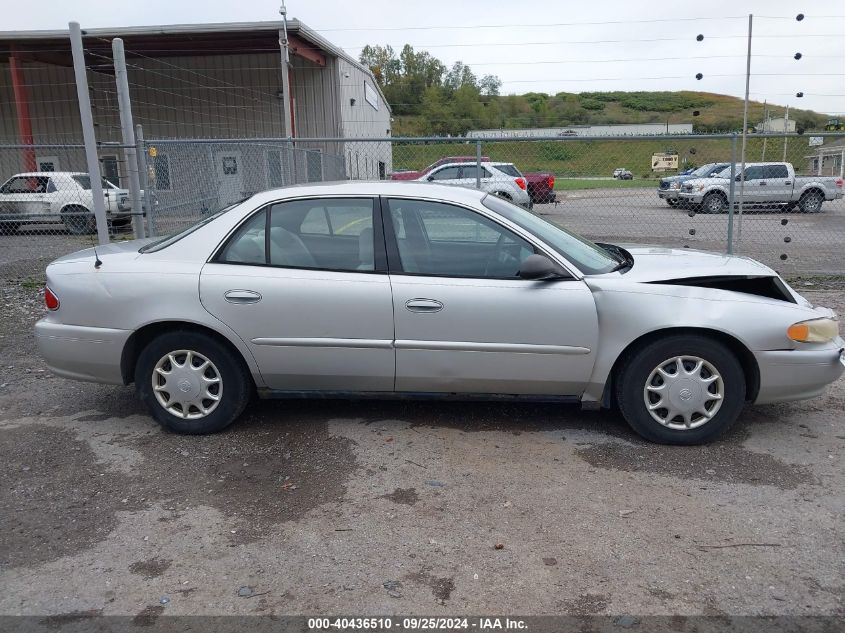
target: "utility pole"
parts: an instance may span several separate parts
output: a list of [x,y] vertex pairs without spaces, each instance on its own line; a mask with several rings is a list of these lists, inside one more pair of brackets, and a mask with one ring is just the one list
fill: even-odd
[[75,77],[86,158],[91,187],[92,203],[95,218],[99,244],[109,244],[109,238],[102,183],[93,119],[91,108],[80,23],[74,22],[69,22],[69,29]]
[[283,1],[278,12],[282,17],[282,29],[279,35],[279,41],[281,49],[282,63],[283,114],[284,118],[283,127],[285,135],[288,139],[292,139],[292,122],[291,103],[290,80],[290,60],[287,27],[286,8]]
[[761,162],[765,162],[765,158],[767,142],[767,136],[765,136],[770,130],[769,118],[767,105],[767,101],[764,99],[764,109],[763,130],[764,134],[763,143],[762,149]]
[[738,208],[738,222],[737,239],[741,241],[743,210],[744,192],[746,157],[747,136],[748,122],[748,112],[750,85],[752,34],[753,18],[753,14],[749,14],[748,19],[748,30],[747,51],[746,74],[745,95],[743,115],[743,125],[741,151],[740,190]]
[[140,191],[138,160],[129,89],[123,40],[115,37],[112,42],[116,86],[124,149],[124,155],[126,166],[134,236],[138,239],[145,237],[143,216]]
[[789,105],[787,105],[786,108],[784,123],[784,135],[783,158],[783,162],[786,162],[787,156],[788,135],[789,131]]

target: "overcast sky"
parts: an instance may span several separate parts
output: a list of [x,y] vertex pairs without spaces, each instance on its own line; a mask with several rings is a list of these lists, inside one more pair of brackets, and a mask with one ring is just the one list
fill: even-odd
[[[288,15],[299,19],[356,57],[364,44],[390,44],[397,49],[406,43],[429,51],[448,65],[459,59],[471,65],[477,75],[496,74],[504,81],[502,93],[617,90],[698,90],[743,96],[748,13],[755,13],[751,89],[752,99],[831,113],[845,113],[845,7],[836,2],[767,0],[650,3],[627,0],[570,1],[500,0],[288,0]],[[85,28],[145,25],[278,20],[278,2],[267,0],[149,0],[129,2],[114,0],[33,0],[37,10],[4,11],[1,30],[60,29],[73,19]],[[794,19],[799,11],[808,16],[800,23]],[[803,53],[800,62],[792,59],[796,52]],[[699,81],[694,78],[699,71],[705,77]]]

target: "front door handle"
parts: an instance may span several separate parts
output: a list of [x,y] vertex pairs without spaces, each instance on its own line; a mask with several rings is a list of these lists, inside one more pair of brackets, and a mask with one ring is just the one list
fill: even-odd
[[257,292],[249,290],[230,290],[224,293],[224,298],[227,302],[235,304],[251,304],[259,302],[262,298],[261,294]]
[[793,183],[790,181],[786,181],[785,180],[784,185],[790,185]]
[[409,299],[405,304],[406,309],[412,312],[421,313],[433,313],[441,311],[444,306],[442,303],[436,300],[424,298]]
[[766,186],[767,184],[767,182],[766,181],[763,181],[759,182],[759,185],[762,186]]

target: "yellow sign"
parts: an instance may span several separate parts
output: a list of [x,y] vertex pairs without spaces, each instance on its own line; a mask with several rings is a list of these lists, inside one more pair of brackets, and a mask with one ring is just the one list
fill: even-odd
[[155,158],[157,155],[157,151],[156,147],[152,146],[150,146],[148,152],[150,157],[151,157]]
[[652,157],[651,165],[653,171],[663,171],[678,168],[678,155],[673,153],[655,153]]

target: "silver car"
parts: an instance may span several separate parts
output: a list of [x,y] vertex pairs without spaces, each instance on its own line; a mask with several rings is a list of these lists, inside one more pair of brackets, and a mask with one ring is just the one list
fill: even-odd
[[770,269],[750,259],[690,250],[595,244],[570,233],[492,194],[452,186],[397,181],[301,185],[257,194],[165,239],[116,243],[63,256],[47,267],[46,316],[36,324],[37,343],[50,368],[61,377],[117,384],[133,383],[155,419],[168,429],[183,433],[207,433],[224,429],[238,417],[254,393],[263,398],[336,397],[486,397],[580,402],[585,408],[616,407],[639,434],[658,443],[695,444],[713,440],[737,418],[745,403],[768,403],[814,397],[842,374],[845,364],[836,315],[829,309],[812,306]]

